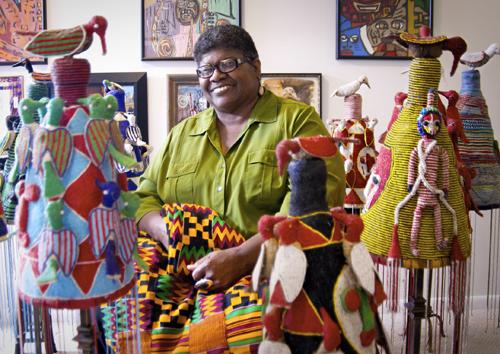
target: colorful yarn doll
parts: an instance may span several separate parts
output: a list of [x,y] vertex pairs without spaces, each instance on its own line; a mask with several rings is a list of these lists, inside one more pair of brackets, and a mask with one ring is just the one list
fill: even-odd
[[[455,72],[460,56],[466,49],[466,44],[460,37],[430,36],[429,28],[421,27],[420,36],[403,33],[395,39],[407,48],[413,59],[410,65],[408,97],[401,111],[388,132],[377,160],[375,171],[382,181],[373,196],[368,209],[362,216],[365,226],[361,239],[378,263],[390,265],[389,280],[390,285],[389,307],[396,312],[398,301],[398,267],[418,269],[441,267],[452,264],[453,279],[465,279],[464,261],[471,255],[470,228],[459,177],[455,164],[455,156],[452,142],[445,128],[422,137],[417,128],[417,120],[420,116],[423,133],[425,124],[437,128],[439,114],[444,112],[431,107],[427,108],[427,94],[431,89],[437,91],[440,79],[441,65],[437,58],[441,55],[443,50],[449,50],[455,55],[451,73]],[[463,303],[465,292],[464,282],[453,281],[450,285],[455,309],[459,307],[456,303]],[[424,208],[428,203],[435,205],[435,209]],[[427,166],[417,164],[417,160],[426,161]],[[436,97],[433,106],[439,105]],[[414,217],[424,209],[423,213]]]
[[[400,211],[413,197],[417,197],[410,237],[410,249],[413,256],[418,257],[420,253],[417,246],[420,225],[424,209],[431,208],[434,213],[434,231],[436,242],[436,248],[442,252],[448,245],[448,238],[442,236],[441,209],[439,204],[443,204],[452,216],[453,224],[453,236],[457,235],[456,213],[447,201],[449,178],[448,174],[449,158],[447,151],[438,145],[436,138],[443,124],[441,114],[434,104],[436,92],[432,89],[428,92],[427,107],[422,109],[417,119],[418,131],[422,138],[417,142],[417,147],[413,149],[410,155],[408,171],[408,194],[395,208],[395,229],[397,229]],[[440,179],[441,186],[437,185]]]
[[[135,273],[131,258],[137,235],[134,218],[137,203],[126,192],[126,179],[114,169],[115,161],[130,167],[136,162],[123,153],[123,144],[120,137],[115,135],[112,118],[117,107],[116,98],[97,95],[86,97],[90,66],[87,60],[72,57],[90,46],[94,30],[100,35],[105,49],[104,36],[107,20],[97,15],[89,24],[66,30],[44,31],[35,36],[27,46],[28,50],[41,55],[66,55],[53,61],[51,73],[56,97],[49,100],[27,98],[20,101],[20,113],[23,123],[16,146],[15,168],[19,174],[25,173],[25,180],[16,187],[19,200],[16,222],[17,233],[20,242],[19,296],[26,301],[54,308],[88,308],[125,294],[135,283]],[[39,125],[35,120],[37,109],[43,118]]]
[[363,224],[359,216],[347,213],[341,208],[329,209],[326,202],[326,168],[324,159],[333,156],[337,150],[337,142],[329,136],[315,136],[281,141],[277,146],[278,169],[281,175],[287,165],[292,189],[289,216],[278,216],[264,215],[259,222],[259,232],[266,240],[262,246],[260,255],[252,275],[253,289],[262,289],[265,294],[266,307],[264,315],[265,338],[259,348],[259,353],[376,353],[376,341],[383,341],[383,330],[378,324],[376,309],[386,297],[376,273],[370,255],[359,239]]
[[362,96],[356,92],[344,97],[344,119],[332,119],[328,122],[333,137],[338,138],[350,138],[351,142],[345,141],[339,143],[339,148],[344,160],[344,166],[346,174],[346,195],[344,199],[344,207],[358,214],[365,203],[364,189],[377,155],[375,148],[374,133],[374,127],[377,123],[377,119],[370,119],[367,117],[362,118]]
[[500,207],[500,155],[497,141],[495,140],[487,104],[481,90],[481,80],[479,68],[484,65],[495,55],[500,54],[499,44],[493,43],[484,51],[473,53],[466,53],[461,57],[460,62],[469,68],[462,73],[460,96],[456,105],[462,121],[465,138],[469,141],[469,145],[462,141],[458,141],[458,147],[460,158],[472,179],[471,184],[471,193],[473,205],[482,210],[493,209]]
[[106,95],[114,96],[117,100],[118,104],[118,109],[113,119],[117,122],[121,135],[124,140],[124,147],[125,151],[128,155],[136,160],[137,164],[132,168],[127,168],[119,164],[116,167],[120,173],[126,173],[128,180],[128,190],[133,190],[137,189],[138,182],[139,178],[143,173],[149,163],[149,156],[152,151],[152,147],[143,140],[140,128],[136,123],[136,116],[132,113],[127,113],[125,106],[125,92],[122,86],[108,80],[103,80],[103,84]]

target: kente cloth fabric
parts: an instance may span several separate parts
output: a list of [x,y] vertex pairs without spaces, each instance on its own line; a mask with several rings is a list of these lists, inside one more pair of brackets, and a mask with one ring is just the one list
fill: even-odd
[[[104,326],[107,344],[120,353],[127,352],[127,343],[131,343],[139,322],[142,352],[147,353],[256,353],[262,337],[262,324],[261,320],[262,300],[257,293],[250,290],[250,276],[246,276],[224,292],[214,292],[194,289],[194,282],[186,267],[212,251],[234,247],[245,241],[244,237],[226,224],[214,210],[193,204],[166,204],[162,210],[170,242],[168,252],[162,245],[145,234],[141,234],[138,240],[138,252],[143,261],[149,266],[149,270],[138,269],[138,305],[131,295],[103,307],[105,322]],[[133,313],[137,307],[139,314]]]
[[462,76],[460,96],[457,106],[459,110],[463,125],[465,134],[470,143],[465,144],[459,140],[459,150],[461,158],[467,167],[474,168],[477,174],[472,181],[472,187],[471,194],[474,201],[479,209],[491,209],[500,207],[500,156],[498,148],[498,144],[494,137],[494,133],[488,111],[488,107],[485,99],[481,91],[480,74],[479,70],[467,70],[462,72]]
[[[212,107],[177,124],[170,132],[163,147],[154,156],[149,167],[143,175],[137,193],[142,200],[136,216],[138,220],[149,211],[158,210],[165,203],[195,203],[215,209],[223,219],[234,227],[246,237],[252,237],[257,231],[257,223],[260,217],[265,214],[273,215],[279,212],[284,215],[288,214],[290,192],[287,173],[280,177],[276,165],[275,147],[283,139],[329,134],[320,117],[313,107],[296,101],[279,98],[267,90],[258,100],[249,118],[248,123],[233,146],[226,152],[222,151],[216,123],[216,114]],[[327,183],[327,200],[329,206],[342,205],[345,191],[345,175],[341,155],[337,154],[332,158],[327,159],[328,178]]]
[[[391,246],[395,221],[395,208],[408,194],[408,186],[407,181],[409,161],[411,152],[416,146],[421,137],[417,129],[417,118],[422,108],[426,106],[427,91],[432,88],[437,90],[439,84],[441,66],[439,61],[434,58],[416,58],[411,61],[410,70],[409,95],[407,101],[398,118],[394,123],[387,135],[384,146],[390,149],[391,163],[384,162],[384,166],[391,169],[386,182],[382,180],[384,188],[372,203],[368,211],[361,216],[365,226],[361,238],[369,250],[380,262],[384,263]],[[438,267],[450,264],[450,255],[453,238],[453,218],[447,208],[440,202],[443,236],[450,239],[449,245],[441,251],[437,249],[434,231],[434,211],[428,207],[423,213],[420,230],[418,237],[418,247],[421,255],[417,257],[412,255],[410,245],[410,236],[417,200],[415,196],[400,210],[398,230],[402,261],[402,266],[413,268]],[[439,145],[448,152],[450,162],[447,167],[449,172],[449,191],[447,201],[456,212],[458,227],[457,241],[463,256],[468,257],[471,251],[470,228],[459,178],[455,164],[455,156],[451,140],[445,128],[442,128],[436,139]]]

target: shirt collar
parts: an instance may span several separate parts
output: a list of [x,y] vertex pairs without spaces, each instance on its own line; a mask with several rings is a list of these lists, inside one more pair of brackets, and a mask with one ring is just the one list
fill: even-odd
[[[271,91],[265,90],[264,94],[259,98],[249,118],[249,124],[256,122],[260,122],[269,123],[277,120],[278,106],[278,99]],[[189,135],[200,135],[205,133],[215,122],[216,113],[212,106],[206,110],[200,113],[196,123]]]

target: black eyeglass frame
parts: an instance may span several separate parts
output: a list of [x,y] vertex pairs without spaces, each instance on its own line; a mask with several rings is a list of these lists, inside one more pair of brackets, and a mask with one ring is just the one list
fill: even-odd
[[[196,73],[199,78],[206,79],[210,78],[214,73],[216,68],[219,72],[223,73],[227,73],[225,74],[232,72],[238,68],[240,66],[245,63],[249,63],[252,61],[247,58],[243,59],[239,58],[230,57],[221,60],[218,62],[214,64],[206,64],[201,66],[196,69]],[[228,71],[225,71],[221,70],[220,66],[221,62],[227,62],[229,61],[233,61],[231,62],[235,63],[235,67]],[[210,75],[202,75],[200,71],[201,68],[211,68],[211,70]]]

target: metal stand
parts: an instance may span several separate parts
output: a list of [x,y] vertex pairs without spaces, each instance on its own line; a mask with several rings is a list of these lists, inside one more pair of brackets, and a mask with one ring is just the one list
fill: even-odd
[[91,310],[85,309],[80,310],[81,325],[77,329],[78,335],[74,338],[78,343],[78,348],[82,350],[83,354],[93,354],[93,350],[95,346],[94,336],[94,329],[92,323],[90,311]]
[[409,295],[408,302],[404,305],[408,310],[406,332],[406,354],[420,354],[421,327],[421,322],[426,316],[426,307],[425,305],[426,301],[423,297],[424,272],[423,268],[410,271],[414,273],[409,284]]

